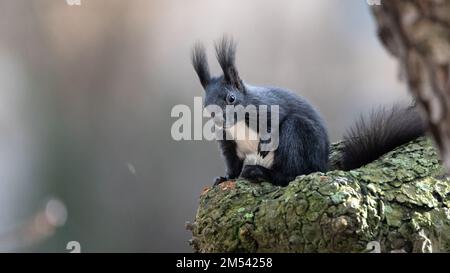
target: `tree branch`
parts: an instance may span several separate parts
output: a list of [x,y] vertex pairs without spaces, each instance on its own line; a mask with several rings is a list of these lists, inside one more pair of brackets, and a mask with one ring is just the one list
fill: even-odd
[[[336,170],[325,173],[316,173],[299,177],[286,187],[278,187],[268,183],[255,184],[244,180],[226,182],[215,187],[205,188],[200,198],[200,205],[194,222],[186,224],[194,236],[191,242],[195,251],[202,252],[365,252],[368,245],[378,244],[382,252],[425,252],[450,251],[450,179],[443,175],[443,170],[438,161],[436,152],[429,140],[421,138],[391,152],[365,167],[347,172]],[[340,144],[334,144],[332,151],[332,162],[338,162]]]

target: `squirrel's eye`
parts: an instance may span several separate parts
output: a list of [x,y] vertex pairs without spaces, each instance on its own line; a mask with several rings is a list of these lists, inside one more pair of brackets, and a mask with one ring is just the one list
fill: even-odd
[[236,98],[234,94],[229,94],[227,97],[227,101],[230,105],[231,104],[235,102]]

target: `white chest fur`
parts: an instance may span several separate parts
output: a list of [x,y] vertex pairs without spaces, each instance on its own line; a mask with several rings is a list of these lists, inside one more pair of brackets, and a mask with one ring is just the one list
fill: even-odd
[[270,152],[263,158],[258,152],[258,148],[260,139],[258,133],[247,126],[244,121],[239,121],[234,125],[228,128],[227,130],[229,134],[236,143],[237,147],[236,148],[237,155],[239,158],[244,160],[244,165],[259,165],[268,168],[272,167],[274,157],[274,153]]

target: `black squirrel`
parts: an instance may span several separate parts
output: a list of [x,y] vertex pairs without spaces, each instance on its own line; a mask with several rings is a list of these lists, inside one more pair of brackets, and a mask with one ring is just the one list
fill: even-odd
[[[195,70],[205,91],[204,106],[216,105],[223,109],[228,105],[257,105],[279,105],[278,148],[269,152],[260,150],[261,141],[253,142],[227,138],[218,140],[220,148],[225,159],[227,169],[226,176],[216,178],[214,184],[218,184],[227,180],[240,177],[253,181],[259,181],[264,180],[280,186],[285,186],[297,176],[317,172],[326,172],[329,167],[329,141],[326,126],[318,111],[306,100],[290,91],[281,88],[252,86],[243,82],[239,76],[235,63],[236,45],[232,38],[225,37],[215,45],[217,59],[223,72],[222,76],[211,78],[204,46],[198,42],[194,47],[192,53],[192,63]],[[343,138],[343,146],[341,164],[341,169],[346,170],[354,169],[369,163],[387,152],[424,134],[425,130],[424,124],[418,112],[412,107],[405,107],[395,106],[390,109],[383,108],[372,112],[368,119],[361,117],[347,132]],[[249,125],[247,116],[244,122],[245,126]],[[239,120],[234,120],[232,124],[237,125]],[[256,156],[257,160],[248,160]],[[257,126],[254,130],[259,133]]]

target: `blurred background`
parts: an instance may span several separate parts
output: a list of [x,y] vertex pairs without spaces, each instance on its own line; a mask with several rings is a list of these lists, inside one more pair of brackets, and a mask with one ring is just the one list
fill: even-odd
[[70,5],[64,0],[0,0],[0,251],[65,252],[67,243],[74,240],[80,243],[82,252],[189,252],[189,232],[184,229],[184,221],[194,219],[199,195],[203,187],[212,184],[213,177],[224,174],[224,164],[214,142],[202,141],[173,141],[170,133],[171,125],[177,119],[169,117],[172,107],[178,104],[193,105],[193,97],[202,95],[203,91],[190,64],[190,50],[195,41],[205,41],[213,72],[220,72],[214,57],[212,41],[227,33],[234,36],[238,43],[237,64],[242,78],[250,84],[280,86],[290,89],[307,98],[321,111],[327,123],[332,140],[338,140],[345,130],[360,113],[368,112],[371,107],[409,100],[405,86],[398,81],[396,62],[383,49],[375,34],[375,26],[366,1],[312,0],[128,0],[80,0],[81,5]]

